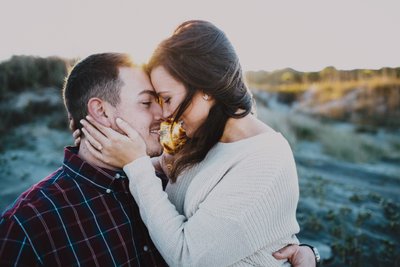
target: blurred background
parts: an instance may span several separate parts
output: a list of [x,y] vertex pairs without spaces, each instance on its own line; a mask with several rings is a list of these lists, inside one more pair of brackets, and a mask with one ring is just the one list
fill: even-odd
[[312,0],[300,1],[249,1],[245,3],[176,1],[143,3],[134,1],[52,1],[41,0],[37,1],[0,1],[0,12],[0,208],[2,212],[22,192],[60,166],[63,158],[63,147],[73,143],[61,96],[61,89],[65,76],[77,60],[93,53],[111,51],[131,53],[138,63],[145,62],[159,41],[167,37],[180,22],[196,18],[210,20],[225,31],[239,54],[248,85],[256,99],[258,116],[287,138],[294,152],[299,176],[300,198],[297,216],[301,227],[300,240],[318,246],[324,259],[323,266],[400,266],[400,36],[396,33],[400,22],[400,4],[395,1],[360,1],[354,0],[329,2]]

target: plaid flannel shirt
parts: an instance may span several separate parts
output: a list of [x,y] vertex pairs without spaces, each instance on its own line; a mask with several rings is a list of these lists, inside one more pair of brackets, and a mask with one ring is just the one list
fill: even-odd
[[9,209],[4,212],[0,221],[0,266],[167,266],[151,241],[146,228],[141,220],[138,208],[128,189],[128,180],[122,171],[113,171],[93,166],[77,157],[77,148],[66,147],[63,166],[22,194]]

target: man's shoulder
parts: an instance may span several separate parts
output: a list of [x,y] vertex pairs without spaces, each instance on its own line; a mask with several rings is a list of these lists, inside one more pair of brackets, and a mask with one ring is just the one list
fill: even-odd
[[28,220],[52,208],[51,197],[49,196],[60,194],[61,190],[64,186],[66,175],[61,166],[60,168],[32,186],[20,195],[8,209],[6,209],[2,215],[2,219],[9,219],[14,216]]

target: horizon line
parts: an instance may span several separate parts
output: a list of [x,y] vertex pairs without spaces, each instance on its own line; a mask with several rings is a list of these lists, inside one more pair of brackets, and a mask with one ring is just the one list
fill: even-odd
[[[289,66],[285,67],[277,67],[272,69],[270,68],[244,68],[242,63],[243,72],[275,72],[285,70],[291,70],[297,72],[320,72],[327,68],[331,68],[332,67],[338,71],[344,71],[367,70],[372,70],[377,71],[385,68],[396,69],[400,68],[400,64],[396,66],[392,66],[388,65],[379,67],[359,67],[339,68],[332,64],[328,64],[324,67],[319,68],[319,70],[304,70],[300,68],[290,67]],[[82,59],[86,57],[74,56],[69,57],[60,55],[50,55],[42,56],[44,55],[26,54],[14,54],[7,57],[0,57],[0,64],[9,61],[12,57],[17,56],[35,57],[40,58],[46,58],[57,57],[61,59],[68,60],[74,60],[74,59],[78,60]],[[137,62],[138,66],[146,63],[144,62]],[[114,51],[119,53],[121,51]],[[114,52],[113,50],[109,52]],[[92,54],[97,54],[96,52]]]

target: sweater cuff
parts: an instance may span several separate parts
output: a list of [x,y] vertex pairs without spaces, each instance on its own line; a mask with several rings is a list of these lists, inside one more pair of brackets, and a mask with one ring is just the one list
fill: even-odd
[[149,156],[144,156],[142,157],[137,159],[125,165],[123,168],[124,171],[130,179],[130,180],[135,182],[136,183],[140,182],[140,180],[147,180],[144,178],[150,174],[151,175],[152,175],[156,172],[152,164],[151,160]]

